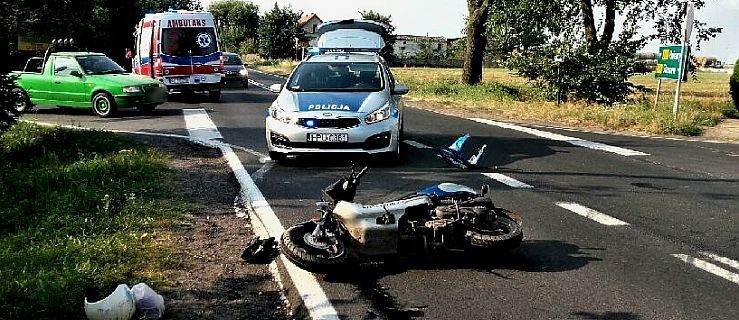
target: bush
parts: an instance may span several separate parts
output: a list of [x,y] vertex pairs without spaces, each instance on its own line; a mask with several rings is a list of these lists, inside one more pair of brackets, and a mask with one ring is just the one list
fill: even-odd
[[15,109],[15,105],[20,97],[14,91],[16,77],[8,74],[0,74],[0,130],[5,129],[17,121],[15,119],[18,115]]
[[739,59],[735,64],[733,73],[730,79],[730,88],[731,96],[735,106],[736,110],[739,110]]

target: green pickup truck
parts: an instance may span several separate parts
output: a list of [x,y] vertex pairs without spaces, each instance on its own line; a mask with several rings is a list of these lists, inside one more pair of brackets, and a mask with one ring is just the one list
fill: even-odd
[[17,82],[19,86],[18,93],[23,96],[23,101],[16,106],[16,111],[23,112],[28,110],[34,105],[45,105],[76,108],[91,108],[95,114],[101,117],[113,116],[118,108],[126,108],[135,107],[143,111],[151,111],[158,105],[166,102],[167,94],[167,89],[161,82],[148,77],[126,73],[124,69],[103,54],[84,52],[58,52],[50,54],[45,64],[42,60],[36,62],[37,70],[28,70],[29,65],[35,65],[29,60],[25,71],[13,73],[18,76]]

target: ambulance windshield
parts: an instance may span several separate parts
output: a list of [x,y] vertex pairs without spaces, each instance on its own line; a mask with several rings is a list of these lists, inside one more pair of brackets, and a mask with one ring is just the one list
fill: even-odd
[[162,29],[162,53],[175,56],[205,56],[218,51],[216,37],[214,28],[210,27],[202,28],[166,28]]

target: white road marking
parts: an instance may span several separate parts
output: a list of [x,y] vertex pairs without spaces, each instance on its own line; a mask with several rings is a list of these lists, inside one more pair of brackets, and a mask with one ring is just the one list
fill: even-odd
[[708,252],[699,252],[702,254],[718,262],[722,263],[735,269],[739,270],[739,261],[737,261],[724,257]]
[[739,274],[734,273],[727,270],[709,262],[699,259],[683,254],[672,254],[672,256],[677,258],[698,268],[723,278],[732,282],[739,285]]
[[287,79],[287,78],[282,76],[265,72],[254,69],[249,69],[252,70],[255,72],[271,76],[282,79]]
[[[228,164],[234,173],[241,187],[241,199],[246,199],[254,213],[252,221],[258,227],[254,229],[263,236],[279,238],[284,231],[283,226],[258,188],[231,147],[223,145],[219,147]],[[339,320],[338,314],[323,291],[313,274],[299,268],[281,255],[280,257],[302,300],[312,319],[324,319]],[[196,115],[191,115],[191,120],[187,122],[187,113],[185,114],[188,130],[191,134],[201,135],[205,132],[211,135],[213,130],[220,136],[218,130],[203,109],[202,113],[192,111]],[[278,270],[272,266],[271,270]]]
[[534,187],[525,183],[519,181],[515,179],[502,174],[496,173],[482,173],[482,175],[484,175],[490,178],[498,181],[511,187],[516,188],[534,188]]
[[272,90],[267,86],[261,83],[251,79],[248,80],[249,83],[258,87],[274,93],[279,93],[277,92]]
[[610,226],[618,226],[629,225],[628,223],[586,207],[576,203],[557,202],[556,205],[563,208],[573,212],[577,214],[595,221],[602,224]]
[[431,147],[418,142],[411,140],[403,140],[404,143],[413,147],[415,147],[421,149],[434,149]]
[[[242,199],[246,199],[254,213],[252,222],[261,228],[261,236],[279,238],[284,231],[283,226],[260,191],[231,148],[224,146],[220,148],[241,186],[241,193]],[[279,255],[301,298],[312,319],[339,319],[338,314],[321,288],[313,274],[299,268],[282,255]]]
[[183,109],[183,113],[188,131],[190,136],[196,139],[206,140],[217,139],[221,139],[223,138],[214,123],[213,123],[204,109]]
[[609,152],[625,156],[648,156],[649,154],[633,150],[590,141],[558,134],[512,124],[485,119],[475,118],[471,118],[470,120],[477,122],[526,133],[536,136],[552,140],[566,142],[576,146]]

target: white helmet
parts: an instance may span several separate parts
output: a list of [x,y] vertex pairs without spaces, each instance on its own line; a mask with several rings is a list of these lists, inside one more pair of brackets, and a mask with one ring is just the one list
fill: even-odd
[[126,284],[120,284],[111,294],[104,299],[91,303],[89,303],[85,297],[85,311],[86,315],[89,320],[128,320],[132,318],[136,310],[134,298],[129,288]]

